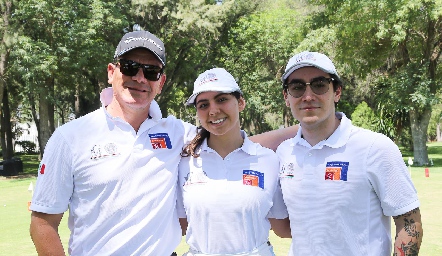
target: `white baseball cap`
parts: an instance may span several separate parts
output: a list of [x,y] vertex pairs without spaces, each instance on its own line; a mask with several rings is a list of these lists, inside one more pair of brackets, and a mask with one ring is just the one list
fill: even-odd
[[215,91],[225,93],[231,93],[237,91],[242,94],[240,89],[233,76],[223,68],[212,68],[214,69],[207,70],[198,76],[194,83],[193,93],[186,101],[185,105],[189,106],[194,104],[196,98],[200,93],[210,91]]
[[321,53],[304,51],[293,56],[289,61],[286,67],[285,72],[281,78],[283,84],[287,78],[296,70],[303,67],[313,66],[329,74],[336,75],[339,79],[339,76],[333,63],[327,56]]

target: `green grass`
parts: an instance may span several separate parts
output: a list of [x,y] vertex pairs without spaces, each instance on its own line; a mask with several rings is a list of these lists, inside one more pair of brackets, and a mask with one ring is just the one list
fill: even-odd
[[[20,156],[24,165],[24,175],[18,178],[0,178],[0,255],[19,256],[33,256],[37,255],[29,234],[30,213],[27,209],[27,203],[31,198],[31,194],[28,190],[29,185],[32,181],[35,186],[35,177],[39,163],[37,156],[25,156]],[[437,256],[442,255],[442,218],[438,217],[442,210],[442,143],[432,143],[428,145],[429,157],[433,159],[434,166],[428,167],[411,167],[411,173],[412,179],[417,189],[421,204],[421,210],[424,234],[420,255],[429,256]],[[290,239],[282,239],[277,237],[271,232],[270,240],[274,247],[276,255],[281,256],[287,255],[290,244]],[[59,228],[60,236],[66,249],[68,244],[69,234],[66,218],[68,213],[66,213]],[[187,247],[183,238],[181,243],[176,250],[180,256],[187,251]],[[403,151],[404,159],[406,162],[409,156],[413,156],[408,152]],[[425,168],[429,169],[430,176],[425,178]]]

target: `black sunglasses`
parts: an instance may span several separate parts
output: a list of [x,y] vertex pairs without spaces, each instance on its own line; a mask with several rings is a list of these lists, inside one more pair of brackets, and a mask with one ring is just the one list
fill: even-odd
[[303,80],[297,79],[292,80],[288,83],[283,86],[287,89],[288,93],[295,98],[298,98],[302,96],[305,92],[307,85],[309,85],[314,94],[320,95],[325,94],[329,89],[329,83],[335,80],[333,78],[317,77],[312,79],[309,83],[304,82]]
[[120,64],[120,70],[123,75],[130,76],[135,76],[138,72],[139,69],[142,68],[144,76],[147,80],[154,81],[158,81],[161,76],[163,73],[163,68],[153,65],[141,64],[131,60],[119,59],[116,64]]

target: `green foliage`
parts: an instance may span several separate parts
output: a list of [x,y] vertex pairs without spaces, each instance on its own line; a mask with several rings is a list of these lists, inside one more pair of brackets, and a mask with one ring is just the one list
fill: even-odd
[[[433,109],[432,114],[430,121],[428,132],[429,141],[435,141],[437,138],[437,126],[439,123],[439,126],[442,125],[442,105],[440,104],[436,104]],[[439,128],[442,129],[442,127]]]
[[26,154],[34,154],[36,151],[36,144],[34,142],[30,141],[16,141],[15,143],[21,146]]
[[244,129],[253,134],[277,128],[284,123],[281,110],[284,106],[280,78],[287,62],[296,46],[302,39],[302,33],[299,29],[304,17],[298,14],[292,3],[286,1],[270,4],[271,0],[263,3],[267,9],[241,19],[229,32],[228,43],[221,47],[221,53],[217,59],[217,63],[233,74],[245,95],[247,106],[243,114],[242,124]]
[[358,105],[353,113],[352,112],[351,119],[353,124],[355,125],[369,130],[376,131],[376,124],[378,119],[375,114],[373,110],[369,107],[365,101],[364,101]]
[[[142,29],[148,30],[156,35],[164,41],[167,52],[167,58],[166,71],[167,79],[161,94],[156,98],[164,115],[173,114],[181,117],[187,111],[183,104],[186,97],[191,94],[194,80],[202,71],[217,65],[215,57],[220,55],[219,48],[226,43],[227,35],[231,26],[240,18],[253,12],[260,1],[247,0],[243,1],[231,0],[224,0],[221,5],[216,5],[215,1],[193,0],[183,0],[179,1],[167,0],[160,1],[150,0],[137,0],[132,2],[132,9],[130,15],[132,24],[139,24]],[[180,96],[185,98],[176,98],[175,92]]]

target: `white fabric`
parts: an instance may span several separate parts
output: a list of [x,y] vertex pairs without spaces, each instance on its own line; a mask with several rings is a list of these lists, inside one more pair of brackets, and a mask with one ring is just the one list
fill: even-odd
[[183,137],[194,127],[171,116],[162,120],[159,108],[151,108],[150,115],[155,118],[144,120],[137,134],[128,123],[119,118],[114,118],[103,108],[70,122],[58,128],[47,143],[42,161],[30,210],[52,214],[64,213],[69,207],[69,216],[68,223],[71,233],[68,252],[72,255],[170,255],[181,241],[181,232],[176,213],[176,196],[177,168],[180,158],[180,153],[184,144],[188,139]]
[[275,255],[273,251],[273,246],[266,242],[257,248],[250,252],[243,253],[229,254],[207,254],[193,251],[191,248],[187,253],[183,254],[183,256],[275,256]]
[[212,91],[227,93],[235,92],[236,91],[241,92],[241,91],[233,76],[224,69],[222,68],[214,68],[204,72],[198,76],[194,83],[193,93],[188,99],[184,105],[191,105],[195,103],[195,100],[198,95],[203,92]]
[[336,113],[337,117],[341,120],[340,126],[329,138],[312,147],[301,137],[302,126],[294,138],[284,142],[278,147],[277,152],[281,162],[280,179],[284,200],[287,206],[291,223],[292,241],[290,255],[354,255],[385,256],[390,255],[392,246],[390,228],[391,217],[403,214],[419,207],[418,197],[400,152],[396,145],[384,135],[353,126],[343,113]]
[[[228,254],[250,252],[268,240],[270,225],[267,217],[282,219],[288,216],[278,184],[278,173],[279,163],[276,154],[271,150],[263,147],[250,141],[243,131],[244,142],[242,147],[232,152],[223,159],[213,149],[209,148],[206,139],[199,149],[200,157],[196,158],[190,157],[183,157],[179,166],[179,186],[178,213],[180,218],[187,218],[188,226],[186,240],[192,250],[204,253],[215,254]],[[261,180],[261,187],[256,181]],[[179,200],[182,195],[183,201]],[[245,185],[250,183],[255,185]]]
[[333,74],[339,77],[339,76],[333,63],[327,56],[321,53],[304,51],[295,55],[291,58],[286,66],[285,72],[281,78],[283,84],[285,81],[294,71],[303,67],[313,66],[329,74]]

